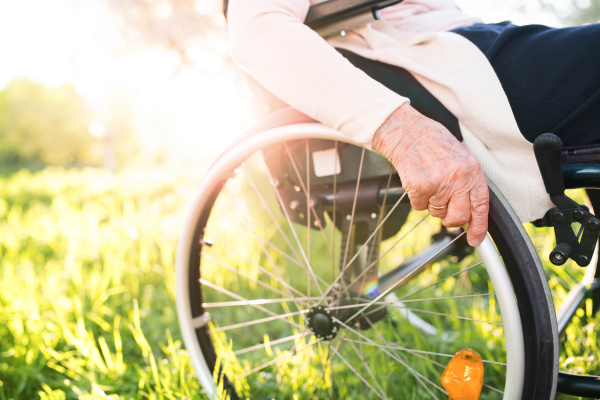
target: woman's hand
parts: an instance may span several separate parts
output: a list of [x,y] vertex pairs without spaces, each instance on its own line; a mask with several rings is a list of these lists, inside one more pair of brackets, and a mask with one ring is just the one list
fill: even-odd
[[[459,227],[468,223],[467,238],[470,246],[477,246],[484,240],[488,225],[489,195],[483,172],[477,158],[442,125],[422,115],[407,103],[395,110],[374,135],[373,148],[387,158],[395,167],[399,173],[403,186],[409,197],[412,207],[417,210],[428,210],[432,216],[440,218],[445,227]],[[445,208],[437,210],[430,206]]]

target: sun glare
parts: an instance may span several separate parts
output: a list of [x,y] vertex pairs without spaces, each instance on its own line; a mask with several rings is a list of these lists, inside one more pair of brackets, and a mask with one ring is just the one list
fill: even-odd
[[[234,78],[226,74],[221,54],[227,54],[226,40],[213,44],[216,52],[209,52],[201,42],[187,51],[188,57],[198,69],[181,66],[179,57],[175,53],[149,47],[138,51],[127,51],[120,28],[106,1],[45,0],[0,1],[0,48],[3,52],[0,67],[0,88],[12,79],[22,77],[51,86],[72,83],[80,94],[84,96],[95,115],[98,125],[89,127],[92,135],[101,136],[99,128],[115,107],[132,107],[138,133],[144,146],[165,149],[176,158],[181,157],[193,158],[219,154],[238,134],[245,123],[244,103],[234,83]],[[552,18],[541,10],[522,13],[514,11],[518,4],[534,9],[535,0],[457,0],[458,5],[468,13],[479,16],[485,20],[512,19],[516,22],[554,23]],[[175,15],[169,1],[157,0],[154,9],[158,17],[165,20]],[[220,12],[216,4],[208,0],[195,2],[195,10],[203,16]],[[568,0],[556,0],[557,4]]]
[[[105,2],[96,1],[80,3],[69,0],[57,0],[50,3],[44,0],[23,0],[16,2],[0,2],[0,46],[3,50],[3,61],[0,65],[0,88],[15,77],[22,77],[51,86],[59,86],[65,83],[73,83],[80,94],[84,96],[97,118],[89,129],[93,136],[102,136],[102,124],[110,109],[116,106],[133,107],[136,127],[143,145],[166,147],[176,159],[180,154],[193,158],[195,153],[204,156],[218,153],[238,135],[244,123],[244,104],[237,92],[232,77],[223,72],[223,63],[218,57],[201,49],[191,49],[191,57],[196,65],[209,71],[204,73],[190,67],[180,68],[179,58],[175,55],[158,49],[148,49],[131,53],[119,50],[123,45],[119,29]],[[168,2],[157,2],[156,13],[161,18],[168,18],[173,11]]]

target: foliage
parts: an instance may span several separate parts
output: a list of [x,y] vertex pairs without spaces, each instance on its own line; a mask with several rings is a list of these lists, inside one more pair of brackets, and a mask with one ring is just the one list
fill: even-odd
[[228,52],[226,27],[220,1],[208,0],[162,0],[158,1],[136,0],[107,0],[114,12],[122,21],[124,34],[131,46],[149,45],[159,47],[176,53],[180,59],[181,65],[190,65],[201,71],[207,71],[213,73],[219,72],[224,66],[232,66]]
[[23,79],[16,79],[9,83],[4,91],[0,92],[0,161],[4,164],[11,163],[40,162],[46,164],[65,165],[72,162],[83,162],[87,163],[95,161],[90,152],[95,140],[87,131],[92,117],[84,99],[76,92],[73,86],[68,84],[58,88],[51,88]]
[[[71,170],[48,168],[34,174],[25,170],[0,179],[0,344],[0,399],[27,399],[58,400],[69,399],[96,400],[205,398],[181,342],[175,310],[174,277],[174,256],[178,233],[192,193],[198,182],[199,171],[191,171],[188,175],[164,170],[130,171],[114,175],[95,169]],[[577,314],[580,324],[568,327],[561,350],[561,370],[593,373],[599,369],[597,335],[600,319],[591,315],[589,303],[584,303]],[[583,270],[569,264],[563,268],[552,267],[545,259],[554,241],[547,231],[530,229],[546,267],[553,295],[560,301],[566,294],[566,290],[580,278]],[[286,367],[286,373],[300,385],[305,374],[304,359],[300,357]],[[298,393],[308,393],[304,386],[297,386]]]
[[89,109],[84,98],[78,94],[70,83],[57,88],[49,87],[23,79],[15,79],[8,84],[4,90],[0,92],[0,165],[56,165],[60,166],[75,165],[100,165],[104,156],[105,162],[110,159],[115,168],[130,165],[140,152],[140,146],[134,122],[134,111],[122,92],[117,101],[106,110],[102,119],[104,132],[100,138],[90,135],[89,128],[95,116]]
[[600,23],[600,0],[570,0],[568,10],[568,12],[562,11],[551,1],[547,0],[540,0],[540,2],[543,7],[552,11],[559,17],[562,22],[569,26],[575,26],[587,24]]
[[575,1],[573,4],[575,9],[571,16],[568,17],[567,20],[574,25],[578,25],[594,23],[600,23],[600,0],[589,0],[589,6],[582,6],[581,4],[586,2]]

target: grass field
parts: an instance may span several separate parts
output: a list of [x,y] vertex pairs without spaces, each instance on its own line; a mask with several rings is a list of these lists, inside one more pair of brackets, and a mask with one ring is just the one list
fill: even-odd
[[[186,352],[182,347],[175,308],[174,277],[174,261],[177,238],[187,206],[203,171],[146,170],[126,172],[113,176],[96,169],[66,170],[49,168],[33,173],[24,170],[0,175],[0,399],[133,399],[199,399],[203,397]],[[598,318],[591,316],[591,304],[588,300],[579,311],[574,324],[568,328],[561,347],[561,369],[568,372],[599,373]],[[565,268],[552,267],[545,259],[554,242],[547,230],[534,230],[527,224],[547,270],[551,289],[558,306],[570,287],[581,278],[584,270],[569,263]]]

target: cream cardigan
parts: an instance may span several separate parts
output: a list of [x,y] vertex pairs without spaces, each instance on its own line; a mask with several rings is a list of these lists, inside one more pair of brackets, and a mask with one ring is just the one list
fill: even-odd
[[545,191],[530,143],[521,135],[505,94],[493,69],[484,55],[471,42],[459,35],[448,32],[415,33],[397,30],[384,20],[357,29],[343,37],[339,36],[326,41],[302,23],[310,5],[310,0],[229,0],[228,20],[232,56],[236,62],[271,92],[290,105],[325,124],[341,131],[357,143],[370,147],[374,133],[394,110],[409,100],[398,95],[372,79],[348,62],[332,46],[346,49],[367,58],[402,67],[411,72],[459,121],[465,145],[479,160],[486,175],[498,186],[523,222],[540,218],[553,205]]

